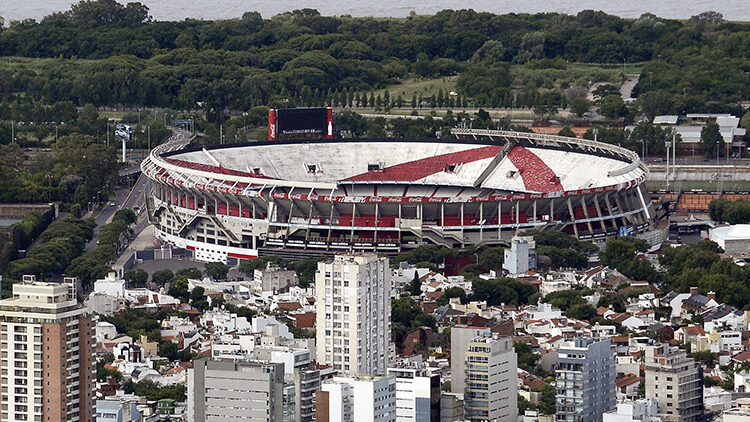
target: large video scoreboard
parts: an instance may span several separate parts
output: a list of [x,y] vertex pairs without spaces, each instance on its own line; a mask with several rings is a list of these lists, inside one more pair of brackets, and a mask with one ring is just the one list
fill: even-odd
[[331,108],[294,108],[292,109],[273,109],[269,110],[269,140],[286,139],[317,138],[323,138],[328,139],[333,138],[333,129],[332,125],[333,121]]

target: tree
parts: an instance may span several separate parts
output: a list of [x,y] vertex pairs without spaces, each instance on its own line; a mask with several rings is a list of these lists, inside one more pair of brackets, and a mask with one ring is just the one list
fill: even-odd
[[421,286],[422,284],[419,277],[418,273],[415,269],[413,279],[410,284],[408,289],[409,293],[413,296],[418,296],[422,294]]
[[569,126],[566,126],[562,128],[558,134],[559,136],[570,137],[576,137],[575,133],[572,130]]
[[94,105],[89,103],[84,106],[79,113],[77,123],[79,130],[85,134],[91,135],[96,133],[95,126],[96,122],[99,117],[98,111]]
[[446,289],[443,295],[439,298],[437,302],[439,306],[443,306],[449,303],[451,298],[459,298],[461,303],[467,303],[467,296],[465,291],[461,287],[453,286],[455,287],[450,287]]
[[742,117],[740,125],[744,128],[748,130],[750,130],[750,110],[747,110]]
[[523,283],[511,278],[501,278],[489,280],[477,279],[472,281],[473,294],[469,300],[476,301],[487,301],[487,304],[491,306],[499,305],[503,303],[520,305],[529,303],[529,298],[536,293],[536,289],[531,285],[527,283]]
[[478,264],[481,268],[487,271],[492,270],[497,270],[501,269],[504,259],[504,248],[500,247],[494,248],[489,248],[489,247],[482,250],[482,251],[479,255],[479,259]]
[[179,269],[175,274],[175,278],[196,279],[200,279],[202,274],[200,270],[194,267],[188,267],[190,268]]
[[148,274],[145,270],[138,268],[140,269],[134,269],[128,270],[124,273],[123,278],[127,283],[130,288],[139,287],[144,287],[148,279]]
[[149,20],[148,7],[140,3],[128,3],[126,7],[113,0],[81,0],[79,3],[72,5],[68,15],[71,23],[76,26],[89,27],[108,25],[113,25],[134,26],[145,22]]
[[168,269],[161,269],[163,270],[158,270],[154,272],[151,276],[151,281],[160,286],[164,286],[167,283],[172,281],[174,277],[174,273]]
[[533,373],[539,360],[541,356],[533,351],[532,347],[528,343],[522,342],[514,342],[514,349],[517,355],[518,368],[522,369],[528,372]]
[[434,329],[436,326],[435,318],[430,315],[425,314],[421,307],[407,295],[403,295],[396,299],[392,299],[391,313],[392,325],[392,337],[395,343],[400,347],[404,336],[409,329],[421,326],[427,326]]
[[202,311],[208,309],[208,303],[205,296],[205,289],[199,286],[194,288],[190,293],[190,305],[197,309]]
[[701,362],[705,365],[709,367],[713,367],[714,363],[716,360],[716,355],[709,350],[698,352],[693,352],[693,358],[697,361]]
[[578,96],[572,99],[571,99],[569,103],[571,111],[577,115],[577,116],[581,117],[587,112],[588,112],[591,107],[590,101],[583,96]]
[[168,292],[169,295],[177,298],[184,302],[188,301],[190,297],[188,290],[187,278],[175,276],[175,278],[170,285]]
[[605,84],[597,87],[593,92],[594,96],[600,99],[604,98],[611,95],[618,95],[619,97],[620,92],[618,87],[612,84]]
[[219,262],[207,262],[204,268],[204,272],[206,276],[213,280],[221,280],[226,279],[229,269],[229,268],[226,264]]
[[721,155],[724,150],[725,142],[723,136],[721,135],[719,125],[714,122],[709,122],[701,131],[700,144],[700,148],[703,155],[710,158],[714,158]]
[[615,268],[622,267],[626,263],[637,257],[636,252],[645,252],[648,248],[648,244],[642,239],[630,237],[623,237],[621,238],[611,238],[607,240],[604,250],[600,254],[601,264]]
[[122,220],[125,224],[129,225],[135,223],[137,218],[134,212],[130,209],[121,209],[117,211],[113,216],[113,220]]
[[471,59],[471,63],[478,63],[483,62],[490,66],[502,65],[504,61],[505,49],[502,42],[494,40],[488,40],[475,52]]
[[731,204],[726,212],[726,217],[727,221],[731,224],[745,224],[750,222],[750,201],[743,199],[739,199],[731,203]]
[[615,94],[613,95],[607,95],[601,99],[599,108],[601,114],[608,118],[612,119],[620,117],[624,114],[625,110],[625,105],[620,94]]

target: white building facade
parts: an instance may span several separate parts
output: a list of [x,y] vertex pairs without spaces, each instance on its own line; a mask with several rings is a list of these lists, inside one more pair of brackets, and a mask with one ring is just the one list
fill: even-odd
[[[335,377],[321,385],[321,389],[318,393],[316,403],[318,410],[318,420],[325,420],[327,415],[328,422],[396,422],[396,378],[392,375],[382,377]],[[329,409],[325,416],[321,414],[322,409]]]
[[379,258],[374,254],[360,254],[358,255],[337,255],[333,261],[319,263],[315,277],[316,293],[317,361],[333,366],[333,369],[349,375],[383,375],[388,367],[391,330],[390,308],[391,274],[387,258]]
[[465,404],[465,417],[471,421],[515,422],[518,416],[517,401],[517,356],[515,352],[512,339],[495,334],[490,336],[486,335],[476,338],[468,344],[465,356],[466,386],[464,394]]
[[437,373],[431,375],[423,364],[413,364],[408,366],[402,366],[388,369],[388,374],[396,377],[396,410],[397,422],[431,422],[440,412],[440,377]]

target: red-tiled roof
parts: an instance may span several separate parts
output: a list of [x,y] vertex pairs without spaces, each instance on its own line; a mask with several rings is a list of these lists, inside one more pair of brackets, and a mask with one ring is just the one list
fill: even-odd
[[278,302],[278,307],[281,309],[290,310],[294,310],[301,309],[302,305],[298,302]]
[[682,327],[682,329],[683,333],[689,336],[705,335],[705,332],[702,326],[692,325],[694,326],[688,326]]
[[316,314],[313,312],[295,314],[295,326],[299,328],[315,328]]
[[744,362],[750,359],[750,351],[743,351],[733,356],[732,359],[733,360],[737,362]]
[[617,388],[622,388],[636,383],[640,381],[640,379],[637,375],[633,374],[627,374],[623,376],[616,379],[616,384]]
[[425,295],[428,299],[434,299],[436,300],[443,296],[446,293],[443,291],[435,291],[433,292],[426,292]]

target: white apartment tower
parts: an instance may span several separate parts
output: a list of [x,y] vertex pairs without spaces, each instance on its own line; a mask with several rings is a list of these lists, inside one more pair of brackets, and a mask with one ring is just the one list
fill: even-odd
[[518,419],[517,398],[517,358],[511,337],[502,337],[494,334],[480,336],[471,341],[467,346],[465,357],[465,417],[471,421],[514,422]]
[[316,300],[317,360],[330,366],[344,374],[369,376],[385,374],[388,367],[391,331],[390,308],[391,274],[388,258],[380,258],[372,254],[337,255],[332,261],[319,263],[315,278]]
[[439,420],[440,412],[441,383],[439,374],[431,374],[427,368],[424,362],[412,362],[388,369],[388,375],[396,376],[396,416],[397,422],[429,422]]
[[2,406],[1,421],[71,421],[92,422],[95,418],[94,386],[95,372],[95,344],[94,325],[83,307],[76,302],[75,279],[66,279],[66,283],[50,283],[36,282],[34,276],[24,276],[24,282],[12,285],[13,297],[0,301],[0,321],[2,364]]
[[316,392],[316,422],[397,422],[396,409],[397,405],[396,398],[396,378],[392,376],[382,377],[335,377],[322,383],[319,391]]

